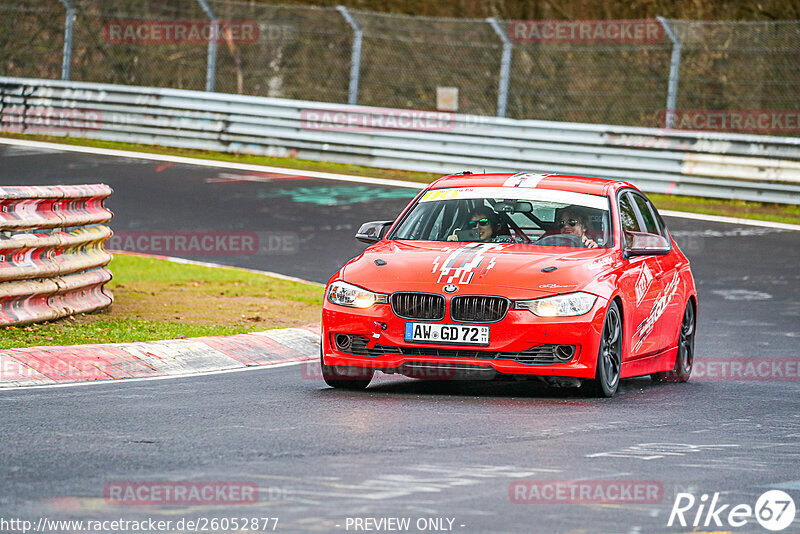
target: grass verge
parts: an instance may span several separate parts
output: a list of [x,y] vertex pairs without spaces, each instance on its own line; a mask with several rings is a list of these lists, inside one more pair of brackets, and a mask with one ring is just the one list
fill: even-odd
[[[205,159],[315,171],[428,183],[441,176],[440,174],[377,168],[355,165],[284,158],[226,153],[86,139],[40,135],[32,135],[0,133],[2,137],[43,141],[74,145],[190,157]],[[795,224],[800,224],[800,206],[756,202],[661,194],[648,194],[658,208],[662,209],[740,218],[762,220]]]
[[79,314],[62,320],[26,326],[0,328],[0,349],[47,345],[64,345],[126,342],[239,334],[271,328],[299,326],[319,321],[324,288],[318,286],[283,280],[232,268],[216,268],[175,263],[164,260],[127,255],[116,255],[109,266],[115,278],[105,286],[114,293],[114,302],[109,309],[89,314]]

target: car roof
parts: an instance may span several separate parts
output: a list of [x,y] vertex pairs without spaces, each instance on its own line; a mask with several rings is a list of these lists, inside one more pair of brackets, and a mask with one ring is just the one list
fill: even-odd
[[487,174],[455,174],[442,177],[431,184],[432,189],[463,187],[534,187],[538,189],[548,189],[606,196],[622,187],[634,187],[623,181],[592,177],[569,175],[553,173],[544,174],[532,173],[491,173]]

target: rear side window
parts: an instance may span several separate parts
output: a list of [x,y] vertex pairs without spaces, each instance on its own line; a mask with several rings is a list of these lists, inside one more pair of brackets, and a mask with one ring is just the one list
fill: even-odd
[[630,201],[628,194],[623,194],[620,198],[619,204],[622,229],[624,231],[640,232],[641,230],[634,208]]
[[655,214],[648,201],[642,196],[635,194],[631,194],[636,203],[645,226],[645,232],[653,234],[661,234],[660,227],[657,222]]
[[641,226],[636,211],[630,198],[630,193],[624,193],[620,196],[619,205],[620,217],[623,237],[626,246],[631,247],[631,239],[626,232],[641,232]]

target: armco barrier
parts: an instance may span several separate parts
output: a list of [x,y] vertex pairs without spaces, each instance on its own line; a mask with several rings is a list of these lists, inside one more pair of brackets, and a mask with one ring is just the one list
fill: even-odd
[[518,171],[571,173],[622,179],[634,183],[645,191],[795,204],[800,203],[800,138],[674,130],[510,119],[458,114],[367,107],[193,91],[49,80],[0,77],[0,123],[2,131],[46,134],[210,150],[273,155],[402,169],[444,173],[466,170],[494,172]]
[[111,188],[103,184],[63,186],[0,186],[0,325],[23,324],[61,318],[75,313],[99,310],[111,304],[114,297],[102,286],[111,279],[111,272],[105,267],[113,257],[103,249],[103,243],[113,232],[104,224],[112,218],[112,213],[103,206],[103,202],[112,192]]

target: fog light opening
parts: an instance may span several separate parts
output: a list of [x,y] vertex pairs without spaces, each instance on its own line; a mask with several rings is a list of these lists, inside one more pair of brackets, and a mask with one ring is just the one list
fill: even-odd
[[352,336],[344,334],[335,334],[335,342],[337,349],[343,352],[349,352],[352,346]]
[[575,347],[571,345],[557,345],[555,352],[556,358],[562,361],[566,361],[571,359],[575,353]]

